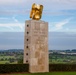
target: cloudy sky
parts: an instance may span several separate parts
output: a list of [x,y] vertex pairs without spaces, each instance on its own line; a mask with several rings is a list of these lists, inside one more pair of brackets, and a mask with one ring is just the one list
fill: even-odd
[[[74,33],[67,32],[69,33],[63,32],[49,32],[49,37],[48,41],[49,45],[48,43],[49,50],[53,49],[54,50],[61,50],[72,49],[76,49],[76,33],[72,32]],[[0,34],[0,50],[6,49],[4,50],[9,49],[24,49],[24,32],[3,32],[1,33]]]
[[[52,32],[50,33],[54,33],[52,34],[54,35],[49,34],[50,42],[49,45],[51,50],[52,49],[62,49],[60,48],[68,49],[69,46],[71,48],[71,49],[76,47],[73,46],[76,45],[75,43],[73,44],[72,44],[74,40],[76,43],[76,40],[74,35],[76,35],[75,32],[76,34],[76,0],[0,0],[0,34],[3,34],[7,33],[9,32],[11,34],[11,33],[13,34],[12,32],[16,33],[17,32],[23,33],[24,31],[24,29],[25,21],[30,19],[29,16],[32,4],[34,3],[41,4],[44,6],[42,18],[41,20],[47,21],[49,23],[49,33]],[[9,47],[10,41],[7,47],[6,43],[7,43],[6,41],[5,44],[3,44],[5,43],[1,44],[3,39],[0,40],[1,41],[0,45],[0,49],[9,48],[11,47],[12,48],[17,48],[14,45],[13,41],[11,41],[11,46]],[[64,40],[61,42],[65,44],[58,43],[53,42],[53,40],[59,41]],[[18,49],[19,46],[19,48],[23,48],[23,46],[20,47],[21,44],[16,44]],[[67,38],[64,39],[61,39],[59,38],[63,38],[58,35],[61,34],[60,35]],[[67,32],[67,35],[62,35],[64,31],[66,34]],[[6,35],[5,37],[5,41],[6,40],[8,39],[6,38],[8,35]],[[11,36],[14,37],[11,35],[8,36],[10,36],[9,39],[10,39]],[[69,38],[68,36],[69,33],[70,34]],[[72,39],[70,39],[71,35],[72,37]],[[69,40],[67,41],[65,41],[65,39]],[[68,42],[70,41],[70,44],[67,43]],[[14,38],[16,41],[17,37],[16,36],[16,39]],[[58,37],[56,38],[55,38],[56,36]],[[53,35],[55,36],[54,38]],[[55,34],[59,34],[57,35]],[[52,36],[53,38],[52,40]],[[59,39],[61,40],[57,40]],[[0,35],[2,37],[3,35],[2,36]],[[50,36],[51,35],[51,38]],[[71,45],[71,47],[70,46]]]

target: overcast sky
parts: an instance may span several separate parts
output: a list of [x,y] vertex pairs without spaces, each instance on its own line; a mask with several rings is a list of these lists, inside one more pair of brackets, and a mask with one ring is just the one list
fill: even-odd
[[[49,37],[48,41],[49,45],[48,43],[49,50],[53,50],[51,49],[55,50],[59,50],[72,49],[76,49],[76,33],[72,32],[74,33],[59,32],[49,32]],[[0,33],[0,50],[2,49],[6,49],[4,50],[9,49],[24,49],[24,32],[2,32],[4,33]]]
[[[33,3],[42,4],[44,6],[43,11],[42,17],[41,20],[43,20],[49,23],[49,49],[66,49],[71,48],[69,49],[75,48],[76,42],[75,44],[76,40],[75,41],[76,33],[75,35],[76,31],[76,0],[0,0],[0,49],[17,48],[23,48],[23,37],[24,39],[23,35],[25,26],[25,22],[26,20],[30,20],[29,16],[30,14],[31,7]],[[19,35],[19,33],[16,36],[15,33],[17,32],[23,33]],[[66,34],[70,34],[71,35],[66,35]],[[61,33],[64,32],[65,34]],[[51,32],[52,34],[52,35],[50,34]],[[14,33],[12,33],[13,31]],[[18,36],[18,40],[17,38]],[[61,37],[62,36],[64,37]],[[19,38],[20,37],[22,38]],[[13,38],[15,39],[12,39]],[[18,42],[15,42],[16,41]]]

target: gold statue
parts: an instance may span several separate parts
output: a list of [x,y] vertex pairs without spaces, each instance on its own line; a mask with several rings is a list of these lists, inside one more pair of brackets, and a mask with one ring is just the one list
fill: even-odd
[[30,14],[30,18],[32,18],[34,20],[40,20],[42,15],[43,5],[39,5],[34,3],[32,6],[31,13]]

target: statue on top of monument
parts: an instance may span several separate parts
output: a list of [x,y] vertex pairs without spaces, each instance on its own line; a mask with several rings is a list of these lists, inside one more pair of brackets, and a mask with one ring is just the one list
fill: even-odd
[[42,15],[43,7],[43,5],[39,5],[34,3],[32,6],[32,8],[30,14],[30,18],[32,18],[34,20],[40,20]]

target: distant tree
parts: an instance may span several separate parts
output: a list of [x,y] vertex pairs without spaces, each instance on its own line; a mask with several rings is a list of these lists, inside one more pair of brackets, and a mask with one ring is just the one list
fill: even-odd
[[8,62],[4,63],[7,64],[11,64]]
[[9,59],[5,58],[5,62],[6,61]]
[[15,61],[14,58],[10,58],[9,61],[11,63]]
[[4,61],[4,58],[1,58],[1,61]]
[[18,64],[22,64],[23,62],[23,56],[20,56],[19,60],[18,58]]
[[18,59],[18,64],[23,64],[23,57],[22,59]]

